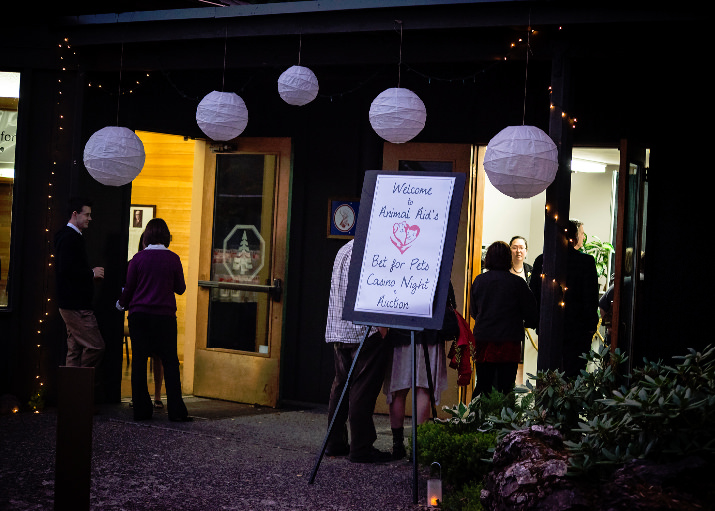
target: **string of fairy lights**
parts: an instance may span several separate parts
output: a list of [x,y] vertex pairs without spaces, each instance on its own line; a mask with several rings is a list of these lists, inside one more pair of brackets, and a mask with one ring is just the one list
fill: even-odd
[[[528,27],[527,32],[527,38],[519,37],[507,44],[503,54],[494,56],[491,61],[467,74],[453,77],[440,76],[423,70],[417,66],[401,60],[399,66],[409,73],[423,80],[428,86],[434,83],[461,85],[466,86],[478,84],[480,79],[499,67],[503,63],[522,58],[525,52],[531,51],[529,39],[540,36],[541,31]],[[154,70],[136,71],[133,78],[129,78],[118,88],[106,85],[109,78],[96,78],[87,82],[86,87],[97,90],[101,90],[110,97],[116,94],[127,95],[134,94],[143,88],[148,86],[159,77],[164,79],[179,96],[188,100],[199,102],[202,96],[188,93],[177,81],[168,70],[156,69]],[[320,91],[316,97],[332,102],[348,97],[362,90],[377,78],[386,73],[392,73],[395,68],[391,65],[386,65],[381,68],[372,72],[349,87],[339,91],[329,92]],[[255,83],[258,88],[263,86],[256,78],[273,70],[269,68],[261,68],[242,78],[242,83],[232,88],[238,93],[243,93]],[[564,117],[575,128],[576,119],[563,112]],[[559,108],[552,103],[550,108]],[[125,70],[126,75],[131,74]]]
[[76,68],[76,64],[72,62],[76,54],[65,37],[58,45],[59,77],[57,81],[57,94],[55,99],[53,112],[55,133],[53,133],[51,150],[52,162],[49,168],[45,198],[44,230],[42,243],[45,262],[43,266],[41,304],[37,311],[36,326],[34,341],[35,352],[33,357],[34,385],[29,404],[34,413],[39,413],[44,405],[46,374],[43,365],[47,359],[46,354],[49,348],[47,332],[57,308],[53,306],[53,298],[50,293],[54,262],[53,245],[52,241],[56,208],[54,188],[58,174],[68,163],[65,151],[67,134],[65,128],[69,106],[66,97],[70,68]]
[[[34,343],[36,350],[33,363],[34,373],[34,390],[29,404],[35,413],[39,413],[44,404],[46,373],[43,367],[43,353],[48,348],[46,330],[57,310],[50,295],[50,281],[53,277],[53,265],[54,259],[52,239],[56,209],[54,188],[57,175],[69,162],[62,153],[66,145],[65,125],[69,106],[66,95],[70,71],[80,70],[78,52],[72,47],[67,37],[58,42],[58,56],[60,75],[57,81],[57,95],[55,104],[54,117],[56,131],[53,136],[52,161],[47,178],[46,208],[43,247],[45,258],[43,278],[42,304],[37,313]],[[434,82],[467,86],[477,84],[479,79],[498,67],[502,63],[520,57],[522,53],[531,51],[530,38],[539,35],[538,31],[528,27],[526,40],[519,38],[508,45],[503,55],[496,57],[487,64],[466,75],[454,77],[439,76],[422,71],[415,66],[401,61],[399,65],[406,71],[424,80],[428,86]],[[86,81],[86,88],[102,91],[109,96],[131,94],[150,84],[157,76],[162,77],[181,97],[198,102],[200,98],[185,93],[166,70],[136,72],[134,77],[125,78],[124,85],[121,78],[118,88],[106,86],[102,79]],[[392,72],[392,66],[384,66],[347,89],[337,92],[317,94],[321,98],[332,102],[356,93],[385,72]],[[559,111],[564,121],[575,129],[577,120],[550,100],[550,109]],[[246,89],[254,80],[259,73],[266,73],[268,69],[260,69],[246,79],[240,90]],[[558,215],[546,204],[546,215],[558,221]],[[561,307],[565,306],[563,298],[567,289],[564,284],[559,284],[553,279],[554,284],[560,285],[562,292]],[[553,92],[549,86],[549,96]],[[543,273],[540,278],[547,279]]]

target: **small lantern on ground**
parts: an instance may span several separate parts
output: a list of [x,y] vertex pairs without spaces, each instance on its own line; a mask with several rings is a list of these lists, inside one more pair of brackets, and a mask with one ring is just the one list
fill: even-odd
[[110,186],[121,186],[129,183],[135,179],[141,171],[145,162],[145,153],[143,143],[133,131],[125,127],[109,126],[96,132],[90,137],[85,146],[83,157],[84,164],[91,176],[100,183]]
[[224,141],[231,140],[239,136],[247,126],[248,118],[248,113],[246,105],[242,98],[235,93],[212,91],[203,98],[197,107],[196,116],[197,123],[201,130],[210,138],[215,141]]
[[[433,462],[430,467],[430,477],[427,482],[427,503],[430,508],[438,507],[442,500],[441,465],[437,462]],[[433,467],[436,465],[439,469],[439,474],[438,478],[433,478]]]
[[378,95],[372,103],[369,112],[369,120],[375,132],[386,141],[394,143],[403,143],[412,139],[424,128],[426,120],[426,108],[421,99],[413,92],[408,89],[396,87],[387,89]]
[[294,65],[281,74],[278,80],[278,91],[281,98],[287,103],[291,105],[302,106],[309,103],[314,100],[318,93],[319,89],[318,81],[316,76],[309,68],[301,66]]
[[554,180],[558,167],[558,151],[556,146],[549,136],[540,129],[533,126],[508,126],[489,141],[485,154],[484,164],[485,171],[493,186],[503,193],[513,198],[530,198],[544,191]]

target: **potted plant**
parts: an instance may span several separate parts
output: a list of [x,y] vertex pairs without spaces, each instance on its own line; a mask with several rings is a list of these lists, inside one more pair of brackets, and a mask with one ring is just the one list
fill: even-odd
[[612,244],[601,240],[596,236],[594,235],[589,237],[587,236],[581,249],[582,252],[592,255],[595,259],[597,271],[599,277],[608,277],[608,259],[610,253],[614,252],[614,248]]

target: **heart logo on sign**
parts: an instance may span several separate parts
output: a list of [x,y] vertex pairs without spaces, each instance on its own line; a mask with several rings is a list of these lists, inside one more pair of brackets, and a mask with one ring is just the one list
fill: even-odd
[[409,225],[405,221],[393,224],[393,230],[390,240],[400,252],[402,255],[408,249],[411,243],[415,241],[419,235],[421,229],[416,225]]

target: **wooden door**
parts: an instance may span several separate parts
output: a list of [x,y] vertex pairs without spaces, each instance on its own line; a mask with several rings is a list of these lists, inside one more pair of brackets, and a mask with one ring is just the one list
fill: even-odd
[[194,395],[276,407],[279,399],[281,346],[283,322],[282,286],[286,269],[291,147],[290,139],[258,139],[242,138],[232,142],[237,148],[226,152],[212,150],[207,144],[204,151],[204,172],[199,256],[193,391]]
[[[478,274],[481,259],[483,192],[484,174],[477,171],[475,146],[467,144],[446,144],[412,143],[397,144],[385,143],[383,151],[383,170],[395,170],[460,172],[467,174],[466,187],[463,197],[459,226],[451,275],[451,279],[456,296],[458,309],[465,318],[469,318],[468,311],[469,292],[472,275]],[[459,389],[456,384],[456,371],[449,370],[448,374],[450,383],[449,389],[442,394],[442,403],[450,406],[460,401],[465,402],[471,399],[471,387]],[[383,400],[378,400],[378,411],[383,412]],[[411,404],[408,399],[407,414],[411,414]]]

